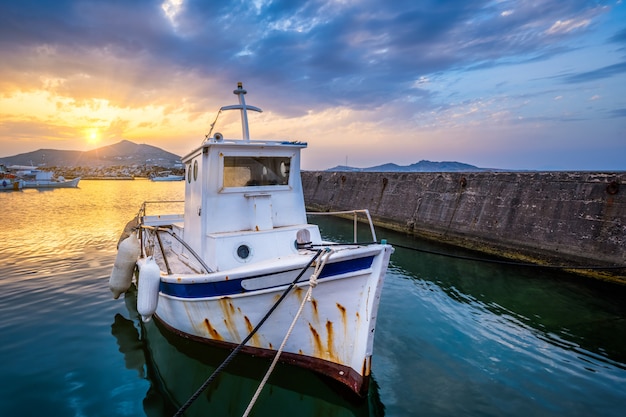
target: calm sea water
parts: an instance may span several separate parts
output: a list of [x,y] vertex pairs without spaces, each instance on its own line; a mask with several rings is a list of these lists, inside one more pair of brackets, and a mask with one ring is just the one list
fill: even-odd
[[[332,385],[308,372],[284,366],[277,369],[250,415],[263,416],[623,416],[626,406],[626,289],[583,280],[567,275],[539,270],[464,261],[397,248],[383,290],[376,335],[372,386],[367,400],[356,404],[337,394]],[[108,279],[116,253],[116,243],[122,229],[144,200],[183,199],[184,183],[156,183],[140,181],[82,181],[79,189],[0,193],[0,202],[3,209],[0,254],[0,416],[172,416],[228,353],[176,338],[153,323],[141,326],[132,307],[133,292],[125,299],[113,300],[108,289]],[[241,356],[199,398],[185,415],[241,416],[269,364],[267,361]],[[350,222],[325,218],[322,229],[327,238],[350,238]],[[430,250],[451,251],[380,229],[378,238],[386,238],[391,242]]]

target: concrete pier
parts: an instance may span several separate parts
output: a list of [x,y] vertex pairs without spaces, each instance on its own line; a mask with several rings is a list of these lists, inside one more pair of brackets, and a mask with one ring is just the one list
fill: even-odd
[[[325,211],[367,208],[377,225],[416,236],[448,243],[524,262],[547,264],[586,266],[626,266],[626,172],[476,172],[454,173],[401,173],[317,172],[307,171],[302,173],[305,200],[308,210]],[[626,284],[626,269],[601,271],[582,271],[585,275]]]

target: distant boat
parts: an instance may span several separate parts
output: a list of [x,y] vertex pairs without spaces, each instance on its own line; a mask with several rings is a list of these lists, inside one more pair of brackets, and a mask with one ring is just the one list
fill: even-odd
[[23,181],[23,189],[39,189],[62,188],[77,188],[80,180],[80,177],[68,180],[61,176],[53,178],[54,173],[50,171],[46,171],[30,166],[11,166],[9,168],[15,171],[15,175]]
[[[377,241],[372,221],[367,210],[354,210],[340,214],[354,216],[354,240],[350,242],[331,242],[323,240],[318,224],[308,223],[300,174],[300,151],[308,145],[298,141],[250,140],[247,112],[262,110],[244,103],[245,91],[240,82],[234,93],[239,97],[239,105],[224,106],[219,110],[240,110],[242,122],[242,139],[227,139],[217,132],[183,158],[187,174],[184,208],[175,201],[145,202],[122,236],[109,284],[115,298],[129,290],[134,278],[138,285],[137,310],[145,322],[154,317],[173,333],[199,341],[261,357],[270,357],[311,370],[336,380],[360,396],[368,394],[374,335],[381,291],[393,246]],[[372,234],[365,243],[357,240],[357,213],[361,213]]]
[[150,178],[153,181],[159,182],[166,181],[180,181],[184,180],[184,175],[177,175],[171,174],[171,171],[161,171],[155,175]]
[[18,191],[22,190],[23,186],[23,181],[15,176],[16,175],[8,171],[4,165],[0,164],[0,191]]

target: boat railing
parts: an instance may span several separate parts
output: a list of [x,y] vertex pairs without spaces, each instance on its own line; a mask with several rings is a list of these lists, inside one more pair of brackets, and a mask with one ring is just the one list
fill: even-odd
[[[154,226],[159,224],[172,223],[183,219],[182,209],[179,214],[175,211],[170,214],[163,214],[163,208],[170,208],[184,204],[184,200],[155,200],[153,201],[144,201],[142,204],[138,213],[138,217],[149,218],[151,221],[145,222]],[[358,243],[358,224],[360,220],[364,223],[368,223],[372,238],[372,241],[377,241],[375,229],[369,210],[365,209],[338,211],[324,212],[306,212],[307,216],[336,216],[346,218],[352,218],[353,222],[353,242]],[[159,214],[153,207],[160,207]]]
[[357,226],[359,222],[359,218],[365,216],[366,219],[369,226],[373,241],[376,242],[377,240],[373,222],[368,209],[360,209],[358,210],[339,211],[325,212],[306,212],[307,216],[322,215],[327,215],[348,218],[351,216],[353,220],[353,239],[354,243],[358,243],[358,231]]
[[181,205],[184,204],[184,200],[159,200],[157,201],[144,201],[141,206],[137,215],[139,218],[143,218],[145,223],[146,222],[154,225],[178,222],[183,220],[183,214],[184,210]]

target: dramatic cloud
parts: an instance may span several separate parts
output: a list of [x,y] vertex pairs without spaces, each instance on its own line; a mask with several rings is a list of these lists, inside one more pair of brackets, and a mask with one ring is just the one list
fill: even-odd
[[[252,135],[309,140],[311,147],[304,156],[307,168],[327,168],[350,159],[354,165],[365,166],[388,162],[411,163],[421,159],[455,159],[480,165],[507,168],[532,168],[552,163],[554,169],[626,169],[623,158],[591,160],[585,165],[553,158],[545,153],[553,147],[570,146],[572,139],[592,147],[602,143],[625,151],[625,121],[619,110],[626,107],[625,36],[626,6],[621,1],[447,0],[416,1],[410,0],[306,0],[207,1],[177,0],[66,0],[44,1],[25,0],[0,4],[0,138],[4,146],[0,157],[48,146],[70,149],[92,146],[97,132],[101,145],[124,139],[150,143],[182,155],[207,132],[218,108],[237,99],[231,94],[237,81],[243,81],[249,92],[249,102],[266,110],[252,119]],[[231,115],[223,117],[220,129],[227,135],[237,135],[237,123]],[[544,138],[538,141],[521,139],[529,147],[526,161],[519,158],[517,139],[530,136]]]

